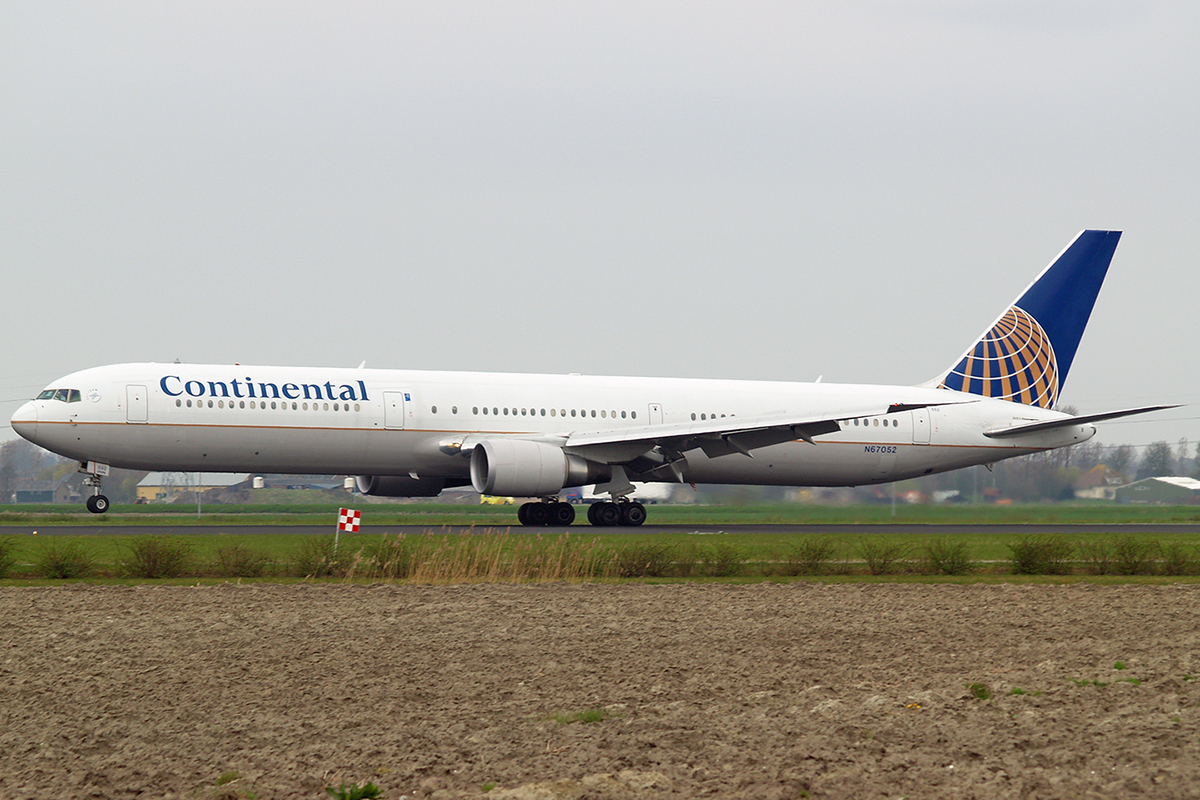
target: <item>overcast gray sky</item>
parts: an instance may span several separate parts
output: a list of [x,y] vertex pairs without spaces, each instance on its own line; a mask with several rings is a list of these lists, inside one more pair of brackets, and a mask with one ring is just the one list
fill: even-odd
[[[4,263],[0,413],[5,424],[19,403],[67,372],[101,364],[140,360],[455,369],[902,383],[919,383],[948,366],[1081,228],[1126,231],[1060,400],[1090,412],[1138,404],[1198,402],[1195,311],[1200,281],[1200,67],[1195,56],[1200,4],[1193,2],[920,1],[532,3],[4,3],[0,8],[0,252]],[[1200,406],[1102,428],[1106,443],[1200,440]]]

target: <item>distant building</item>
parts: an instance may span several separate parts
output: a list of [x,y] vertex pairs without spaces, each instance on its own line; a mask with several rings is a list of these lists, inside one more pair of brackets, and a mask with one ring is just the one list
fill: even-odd
[[1125,476],[1119,472],[1105,465],[1099,465],[1080,476],[1073,486],[1075,498],[1082,499],[1116,500],[1116,489],[1126,484]]
[[1117,488],[1115,492],[1115,499],[1120,503],[1138,503],[1168,505],[1200,504],[1200,480],[1184,477],[1153,477]]
[[169,502],[183,492],[204,491],[215,488],[227,488],[249,480],[245,474],[237,473],[154,472],[150,472],[137,486],[137,502]]
[[17,481],[13,494],[12,502],[19,503],[54,503],[55,485],[53,481],[22,478]]

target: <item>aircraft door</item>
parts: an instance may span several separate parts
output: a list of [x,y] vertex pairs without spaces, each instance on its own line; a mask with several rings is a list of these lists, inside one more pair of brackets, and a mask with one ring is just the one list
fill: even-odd
[[384,406],[385,428],[390,429],[395,429],[399,430],[404,428],[405,422],[407,392],[384,392]]
[[141,385],[127,385],[127,422],[134,423],[146,423],[148,418],[148,403],[146,386]]
[[662,424],[664,419],[662,404],[656,403],[650,403],[648,406],[649,425]]
[[912,411],[913,439],[913,444],[929,444],[931,427],[930,422],[931,417],[929,408],[920,408]]

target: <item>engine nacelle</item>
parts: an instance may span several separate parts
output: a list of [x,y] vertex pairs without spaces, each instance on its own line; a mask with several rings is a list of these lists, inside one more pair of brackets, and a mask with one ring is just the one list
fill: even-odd
[[611,480],[611,468],[567,453],[557,446],[519,439],[498,439],[484,441],[474,447],[471,454],[470,472],[473,488],[482,494],[504,496],[541,497],[557,494],[565,487],[581,486]]
[[356,476],[355,482],[359,492],[365,495],[389,497],[432,497],[437,495],[448,485],[445,478],[414,478],[407,476]]

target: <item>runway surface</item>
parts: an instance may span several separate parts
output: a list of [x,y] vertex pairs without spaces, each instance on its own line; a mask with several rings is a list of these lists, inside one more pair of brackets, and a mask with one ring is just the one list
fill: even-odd
[[[1144,533],[1200,534],[1200,523],[1174,524],[867,524],[855,525],[839,524],[685,525],[645,525],[635,528],[599,528],[580,523],[569,527],[472,526],[408,525],[384,526],[363,526],[361,533],[418,535],[428,533],[482,534],[508,530],[513,532],[550,534],[573,533],[582,535],[675,534],[709,535],[740,534],[900,535],[905,534],[1031,534]],[[76,536],[99,535],[232,535],[265,534],[316,535],[334,533],[334,526],[218,525],[95,526],[83,525],[55,526],[18,526],[0,526],[0,535],[63,535]]]

